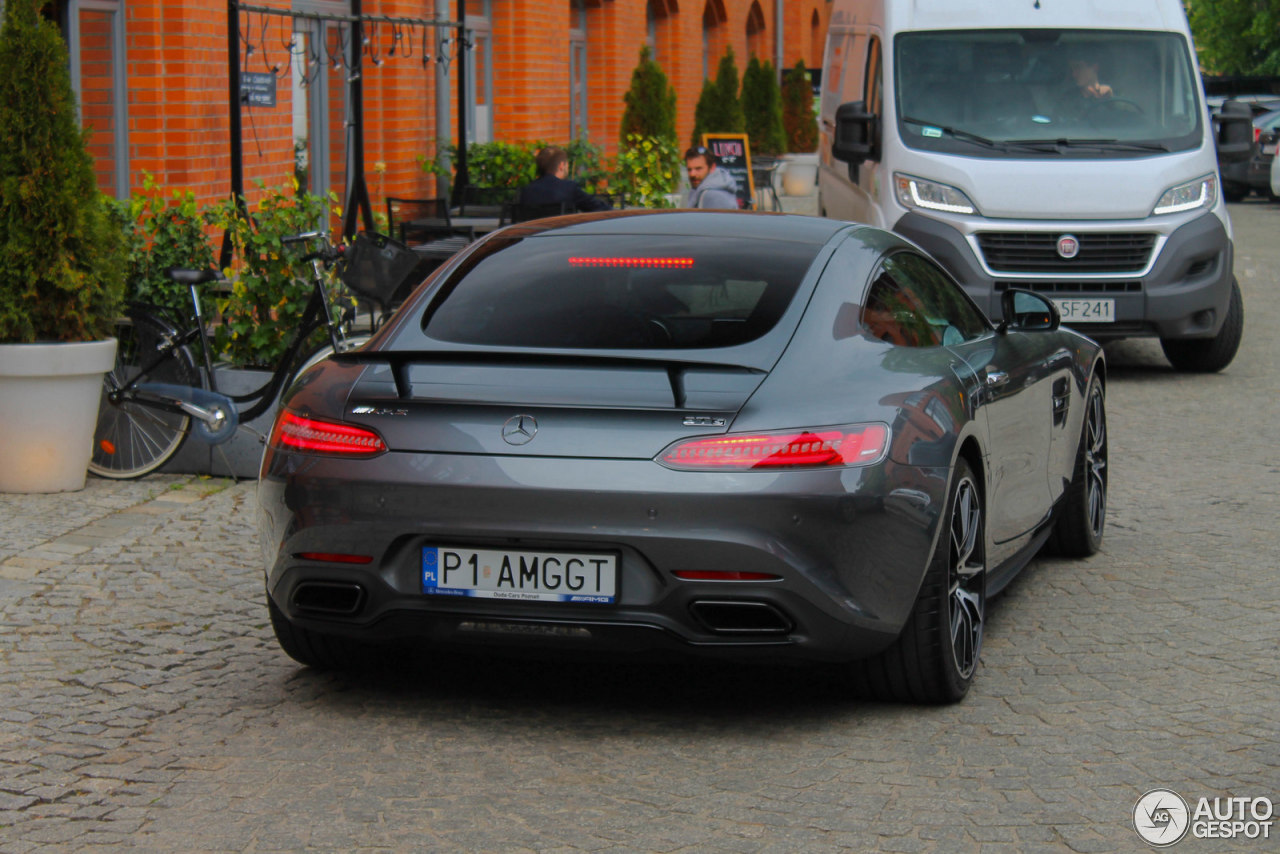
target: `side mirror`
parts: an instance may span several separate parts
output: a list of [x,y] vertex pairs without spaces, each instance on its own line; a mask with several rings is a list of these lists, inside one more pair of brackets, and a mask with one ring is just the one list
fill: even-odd
[[1011,330],[1024,332],[1045,331],[1053,331],[1059,328],[1061,320],[1059,311],[1052,301],[1032,291],[1014,288],[1009,288],[1002,293],[1001,302],[1003,319],[998,328],[1002,334]]
[[858,165],[868,160],[877,160],[879,156],[879,119],[875,114],[867,113],[864,101],[844,103],[836,109],[835,132],[832,148],[832,156],[853,166]]
[[1219,162],[1227,163],[1244,161],[1249,159],[1252,153],[1253,142],[1252,133],[1252,113],[1248,105],[1238,101],[1228,100],[1223,105],[1217,117],[1217,124],[1215,138]]

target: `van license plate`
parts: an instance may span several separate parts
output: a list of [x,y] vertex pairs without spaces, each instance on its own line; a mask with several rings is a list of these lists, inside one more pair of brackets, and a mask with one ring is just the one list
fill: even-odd
[[1097,323],[1110,323],[1115,321],[1115,299],[1053,299],[1064,324]]
[[424,594],[460,596],[521,601],[540,601],[607,604],[615,601],[617,582],[617,555],[607,553],[581,553],[537,552],[437,546],[423,546],[421,560],[422,589]]

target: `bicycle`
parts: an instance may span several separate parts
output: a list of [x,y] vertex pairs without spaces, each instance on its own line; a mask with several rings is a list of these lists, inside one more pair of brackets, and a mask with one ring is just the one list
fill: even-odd
[[[335,313],[328,297],[328,271],[345,259],[344,247],[335,247],[324,232],[314,231],[283,237],[283,244],[319,244],[299,260],[311,265],[313,291],[289,343],[264,385],[239,396],[218,392],[211,354],[212,347],[197,287],[221,279],[217,270],[169,269],[170,279],[187,287],[195,323],[179,329],[160,307],[133,302],[116,325],[117,351],[115,368],[106,374],[89,472],[110,479],[137,479],[159,468],[178,453],[191,431],[213,446],[229,440],[240,425],[265,413],[293,377],[335,352],[345,352],[363,344],[372,334],[350,335],[354,312]],[[361,296],[376,300],[399,287],[408,267],[417,263],[411,251],[383,237],[359,234],[356,248],[375,246],[384,257],[371,269],[358,252],[348,260],[353,276],[343,276],[344,284]],[[300,360],[299,355],[314,332],[324,327],[330,340]],[[199,340],[204,371],[198,371],[190,345]],[[381,280],[370,294],[369,276]],[[382,301],[382,321],[389,315],[386,301]]]

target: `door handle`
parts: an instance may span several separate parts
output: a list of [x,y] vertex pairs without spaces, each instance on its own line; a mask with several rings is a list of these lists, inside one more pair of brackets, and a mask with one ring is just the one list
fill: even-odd
[[988,370],[985,374],[985,385],[989,388],[993,388],[1000,387],[1009,381],[1009,375],[1005,372],[997,370]]

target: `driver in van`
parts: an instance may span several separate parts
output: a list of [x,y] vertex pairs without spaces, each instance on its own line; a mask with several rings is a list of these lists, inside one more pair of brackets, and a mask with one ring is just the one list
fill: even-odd
[[1061,105],[1078,110],[1088,106],[1092,102],[1109,99],[1115,96],[1112,86],[1102,82],[1100,75],[1101,58],[1096,50],[1086,48],[1076,51],[1068,60],[1070,80],[1065,85],[1059,101]]

